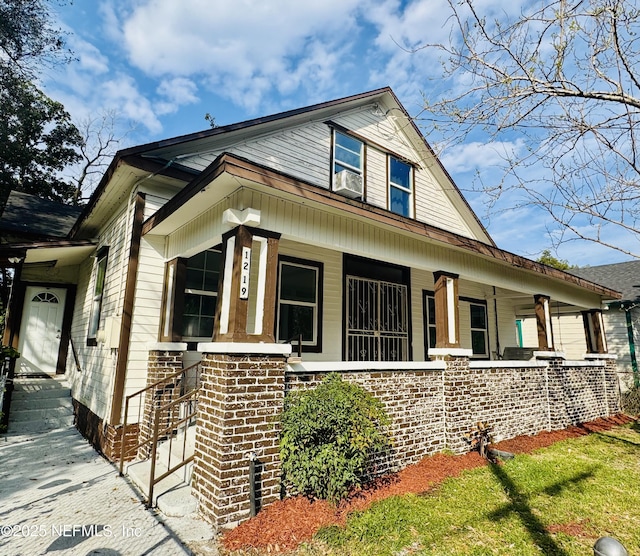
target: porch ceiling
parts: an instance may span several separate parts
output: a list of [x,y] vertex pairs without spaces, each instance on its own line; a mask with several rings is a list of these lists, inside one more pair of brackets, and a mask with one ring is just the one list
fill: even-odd
[[17,266],[18,262],[25,264],[32,264],[51,263],[59,267],[76,265],[80,263],[84,260],[95,250],[96,244],[91,241],[74,241],[63,240],[55,242],[49,242],[9,245],[0,247],[0,263],[9,263],[5,266]]

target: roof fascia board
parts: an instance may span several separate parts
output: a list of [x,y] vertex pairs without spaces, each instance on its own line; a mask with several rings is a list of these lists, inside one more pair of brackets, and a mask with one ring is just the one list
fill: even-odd
[[160,175],[169,177],[188,182],[193,179],[194,173],[181,168],[172,167],[169,163],[163,163],[139,156],[126,154],[126,149],[117,153],[107,169],[94,192],[91,196],[87,204],[67,236],[71,239],[77,234],[83,223],[93,211],[115,173],[122,165],[130,166],[150,173],[150,175]]

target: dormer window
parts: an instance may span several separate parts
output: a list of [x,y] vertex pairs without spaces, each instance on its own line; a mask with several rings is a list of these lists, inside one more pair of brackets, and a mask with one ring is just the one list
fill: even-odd
[[364,182],[363,178],[364,170],[364,143],[353,137],[340,132],[336,130],[334,133],[334,147],[333,190],[342,195],[353,198],[362,198],[364,189],[363,186]]
[[364,144],[359,140],[342,133],[335,131],[335,138],[334,165],[334,173],[336,174],[344,170],[348,170],[357,174],[362,175],[363,171],[363,156]]
[[392,156],[389,156],[389,210],[398,214],[409,217],[413,217],[413,176],[412,167],[408,164]]

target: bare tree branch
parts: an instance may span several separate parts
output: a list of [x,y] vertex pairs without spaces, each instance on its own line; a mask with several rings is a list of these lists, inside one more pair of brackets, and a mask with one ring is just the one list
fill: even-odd
[[[640,257],[640,169],[637,134],[640,130],[640,9],[626,0],[546,0],[532,3],[513,20],[504,13],[493,19],[482,13],[477,0],[449,0],[453,29],[448,44],[425,44],[422,48],[440,52],[445,80],[451,87],[444,97],[426,98],[421,120],[429,132],[438,130],[447,146],[463,143],[482,132],[485,142],[515,143],[521,148],[504,155],[503,176],[499,183],[488,183],[480,174],[479,190],[487,194],[491,208],[508,193],[520,207],[534,205],[546,211],[557,225],[553,237],[568,241],[578,238],[599,243],[628,255]],[[604,239],[604,230],[616,227],[622,235],[634,234],[639,247]]]

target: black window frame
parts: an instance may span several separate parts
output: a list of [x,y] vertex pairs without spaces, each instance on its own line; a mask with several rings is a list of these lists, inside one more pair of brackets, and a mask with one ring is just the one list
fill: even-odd
[[[274,334],[276,341],[280,343],[290,341],[295,347],[298,343],[298,338],[280,338],[281,291],[282,279],[282,265],[289,265],[310,268],[316,270],[316,288],[315,321],[314,325],[315,329],[315,341],[302,341],[301,346],[303,352],[318,353],[322,351],[323,319],[323,297],[324,263],[312,260],[282,255],[278,257],[278,275],[276,289],[276,303],[274,325]],[[288,305],[296,305],[290,300],[286,300]]]

